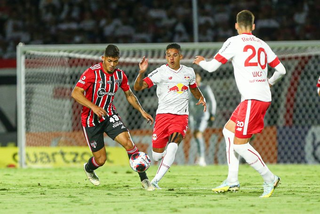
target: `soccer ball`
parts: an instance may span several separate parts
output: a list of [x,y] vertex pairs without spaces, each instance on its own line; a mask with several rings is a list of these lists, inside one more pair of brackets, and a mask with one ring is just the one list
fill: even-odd
[[137,152],[139,153],[136,153],[131,156],[129,161],[130,163],[131,168],[136,172],[142,173],[143,172],[144,172],[150,167],[151,161],[149,157],[146,153],[142,152]]

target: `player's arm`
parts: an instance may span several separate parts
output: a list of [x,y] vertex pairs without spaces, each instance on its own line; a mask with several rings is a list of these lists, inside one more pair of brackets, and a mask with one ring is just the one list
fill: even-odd
[[207,85],[206,90],[207,98],[209,103],[210,103],[209,107],[210,113],[210,120],[213,121],[214,121],[216,112],[217,106],[216,100],[212,90],[209,85]]
[[211,73],[212,72],[216,71],[222,64],[222,63],[218,61],[214,58],[212,60],[208,61],[207,62],[203,56],[196,56],[194,62],[192,63],[199,65],[202,69],[206,70]]
[[148,84],[144,81],[143,80],[145,76],[145,73],[148,67],[148,59],[144,57],[143,57],[142,61],[139,64],[139,73],[135,81],[134,86],[134,90],[139,91],[144,90],[142,89],[148,88]]
[[124,92],[127,100],[134,108],[138,110],[145,119],[152,124],[154,121],[153,117],[149,114],[146,112],[145,111],[139,102],[137,98],[133,93],[129,87],[129,90],[125,91]]
[[80,104],[86,107],[91,109],[99,118],[107,115],[107,112],[102,108],[96,105],[87,99],[84,95],[84,91],[85,91],[83,88],[76,86],[75,87],[73,90],[71,95],[73,99],[74,99]]
[[271,86],[273,85],[286,74],[286,70],[282,63],[281,64],[280,60],[278,65],[274,67],[275,71],[272,76],[268,81]]
[[200,103],[203,107],[204,105],[204,113],[206,110],[206,101],[201,91],[200,91],[198,87],[190,87],[190,90],[193,95],[198,101],[196,104],[196,105],[200,105]]

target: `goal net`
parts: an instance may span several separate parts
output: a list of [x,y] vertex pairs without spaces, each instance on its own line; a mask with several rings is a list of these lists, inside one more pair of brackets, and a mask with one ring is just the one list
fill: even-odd
[[[81,74],[90,66],[100,62],[106,44],[97,45],[19,45],[17,50],[18,84],[18,129],[19,163],[21,167],[27,166],[32,167],[37,159],[43,159],[43,164],[50,164],[58,155],[65,156],[72,153],[72,148],[87,146],[83,136],[80,119],[81,115],[81,106],[74,101],[70,95]],[[265,128],[261,134],[255,135],[251,142],[267,163],[320,163],[320,99],[316,91],[316,85],[320,72],[318,67],[320,62],[320,43],[315,41],[304,42],[273,42],[269,43],[286,68],[287,73],[277,84],[272,87],[273,101],[265,118]],[[232,65],[228,62],[213,73],[201,71],[203,83],[209,85],[213,91],[217,104],[217,110],[213,124],[206,129],[204,133],[206,160],[207,164],[226,164],[225,144],[222,132],[222,128],[241,99],[234,80]],[[133,90],[133,84],[139,69],[138,64],[143,56],[149,57],[149,64],[148,73],[166,62],[164,53],[167,44],[118,44],[121,54],[119,67],[127,74],[130,86],[144,108],[148,112],[155,117],[157,106],[156,87],[139,92]],[[138,112],[130,106],[121,90],[115,96],[114,102],[119,114],[129,129],[133,140],[140,150],[151,154],[152,127],[148,125]],[[208,59],[212,58],[219,49],[223,43],[181,43],[183,56],[182,64],[193,67],[196,71],[200,71],[199,67],[192,64],[195,55],[202,55]],[[192,135],[192,130],[188,130],[187,134],[181,145],[175,160],[175,164],[194,164],[197,157],[197,146]],[[108,148],[121,147],[105,135],[105,143]],[[86,160],[72,158],[65,162],[79,164]],[[47,148],[57,148],[56,152],[49,155],[42,151]],[[29,149],[38,149],[37,155]],[[269,77],[274,72],[269,67]],[[62,148],[71,148],[67,153]],[[88,155],[91,151],[87,147]]]

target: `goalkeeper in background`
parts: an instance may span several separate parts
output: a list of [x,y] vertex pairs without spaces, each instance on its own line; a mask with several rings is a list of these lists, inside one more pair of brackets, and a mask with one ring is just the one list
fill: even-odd
[[[226,41],[212,60],[206,61],[204,57],[200,56],[195,57],[194,63],[198,65],[209,72],[213,72],[228,61],[232,62],[237,87],[241,95],[241,102],[232,114],[229,120],[224,126],[223,133],[226,144],[226,151],[228,167],[228,178],[219,186],[212,189],[216,192],[237,191],[241,187],[238,179],[239,165],[239,159],[236,157],[235,152],[245,159],[247,163],[257,171],[262,177],[264,181],[264,192],[260,197],[266,198],[271,196],[280,182],[280,178],[271,172],[257,151],[250,145],[249,141],[253,134],[260,133],[264,127],[264,118],[268,108],[271,104],[271,92],[270,87],[276,83],[287,71],[276,55],[266,43],[252,34],[255,27],[254,20],[254,16],[249,10],[243,10],[237,14],[236,19],[235,28],[239,35],[231,37]],[[268,80],[268,64],[276,70]]]
[[[85,173],[92,184],[99,185],[100,181],[94,170],[104,165],[107,158],[103,136],[104,132],[112,139],[123,146],[126,150],[129,157],[134,154],[140,152],[132,140],[128,130],[118,114],[113,103],[114,97],[117,91],[121,88],[125,95],[127,100],[134,108],[138,110],[145,119],[152,124],[153,120],[151,115],[144,111],[138,100],[131,90],[128,81],[126,74],[121,70],[117,68],[120,56],[119,48],[114,45],[108,45],[105,50],[104,55],[101,62],[90,67],[83,73],[72,92],[72,97],[83,106],[81,117],[85,139],[93,155],[84,166]],[[148,180],[146,172],[139,173],[142,187],[149,191],[155,190]]]
[[196,163],[200,166],[206,166],[205,154],[205,150],[206,145],[203,137],[203,133],[209,124],[210,127],[215,119],[216,111],[217,106],[215,97],[213,92],[209,85],[202,84],[202,78],[199,72],[195,72],[196,76],[196,82],[199,88],[206,100],[207,104],[207,111],[203,113],[203,107],[195,105],[198,101],[192,96],[190,96],[190,100],[189,109],[190,113],[189,118],[189,126],[193,133],[194,140],[196,141],[197,147],[197,154]]

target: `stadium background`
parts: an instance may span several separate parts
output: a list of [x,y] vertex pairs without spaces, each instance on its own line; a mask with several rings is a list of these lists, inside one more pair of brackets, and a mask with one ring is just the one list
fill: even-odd
[[[101,51],[109,43],[123,44],[136,43],[146,43],[193,42],[192,1],[177,0],[168,2],[155,0],[151,1],[111,1],[49,0],[9,1],[0,1],[0,69],[0,86],[1,90],[0,105],[0,143],[1,149],[7,149],[11,150],[17,145],[17,113],[16,90],[16,47],[19,42],[30,44],[101,44]],[[319,163],[320,153],[318,148],[320,144],[319,111],[319,98],[316,94],[315,86],[319,73],[317,69],[319,62],[319,54],[311,59],[307,57],[288,59],[287,66],[291,66],[293,62],[299,63],[292,67],[292,74],[280,82],[273,90],[273,94],[279,94],[274,101],[266,119],[266,128],[264,132],[256,137],[254,146],[260,151],[267,162],[276,163]],[[235,16],[238,11],[244,9],[251,9],[256,16],[257,29],[253,33],[266,41],[297,41],[316,40],[320,38],[318,13],[320,5],[319,0],[311,1],[256,1],[252,0],[240,1],[218,1],[198,0],[199,42],[222,42],[228,37],[236,34],[234,28]],[[240,98],[233,81],[232,70],[230,65],[213,74],[206,74],[205,81],[213,88],[218,104],[218,109],[216,121],[206,132],[208,163],[225,163],[223,148],[223,138],[220,130]],[[123,109],[117,108],[132,131],[133,137],[140,148],[145,151],[150,150],[151,135],[150,128],[144,126],[141,118],[133,116],[137,114],[129,108],[126,114]],[[193,164],[194,154],[188,154],[196,149],[189,133],[186,139],[177,159],[177,164]],[[152,113],[156,110],[156,102],[151,102],[153,91],[143,93],[136,93],[145,108]],[[132,84],[136,75],[135,70],[125,69]],[[64,96],[66,92],[57,90],[53,96]],[[117,146],[106,138],[107,146]],[[58,145],[62,142],[50,143],[46,145]],[[60,153],[63,160],[63,153],[59,150],[52,152]],[[79,144],[85,144],[80,137]],[[32,139],[31,145],[37,141]],[[72,80],[74,84],[77,76]],[[78,130],[76,126],[71,130]],[[307,153],[311,158],[306,158]],[[78,70],[79,74],[84,70]]]

